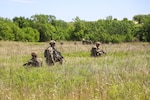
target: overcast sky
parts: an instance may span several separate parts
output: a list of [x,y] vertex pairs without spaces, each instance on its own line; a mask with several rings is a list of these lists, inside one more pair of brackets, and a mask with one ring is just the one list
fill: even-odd
[[19,17],[22,16],[30,18],[32,15],[39,14],[54,15],[58,20],[71,21],[76,17],[78,16],[81,20],[90,21],[96,21],[99,19],[106,19],[107,16],[112,16],[113,18],[117,18],[118,20],[122,20],[123,18],[127,18],[131,21],[134,15],[143,14],[150,14],[150,0],[1,0],[0,5],[0,17],[9,18],[11,19],[15,17]]

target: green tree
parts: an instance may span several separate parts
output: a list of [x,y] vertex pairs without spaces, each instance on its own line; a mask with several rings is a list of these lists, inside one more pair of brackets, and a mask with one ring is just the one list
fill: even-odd
[[54,26],[53,26],[50,24],[45,24],[40,23],[36,24],[34,28],[37,29],[40,34],[40,36],[39,34],[40,38],[39,41],[42,42],[48,41],[54,38],[53,37],[53,36],[55,32],[55,30]]
[[30,27],[25,27],[27,28],[22,28],[22,29],[24,33],[24,41],[34,42],[38,42],[39,40],[39,32],[37,30]]
[[57,40],[66,40],[66,39],[68,35],[67,30],[69,27],[68,23],[62,20],[53,20],[52,26],[53,25],[54,26],[56,30],[54,36],[53,37]]
[[143,23],[141,27],[139,27],[139,30],[138,30],[136,35],[139,39],[141,41],[146,41],[150,42],[150,15],[148,15],[143,19]]
[[34,23],[32,25],[33,28],[38,30],[38,31],[40,34],[40,40],[38,41],[42,42],[52,40],[50,39],[55,39],[55,36],[56,30],[54,26],[51,24],[54,24],[54,22],[56,19],[56,17],[51,15],[50,15],[38,14],[40,15],[35,15],[31,16],[31,18]]
[[14,40],[14,35],[12,33],[12,28],[11,30],[10,23],[12,22],[7,21],[4,19],[0,19],[0,40]]
[[143,19],[144,19],[146,15],[144,15],[138,14],[140,15],[135,15],[133,18],[133,20],[138,22],[139,24],[143,23]]
[[34,22],[39,23],[45,24],[46,23],[53,23],[54,20],[56,20],[56,17],[52,15],[47,15],[41,14],[38,14],[31,16],[31,18]]
[[72,33],[71,34],[71,39],[74,40],[82,40],[82,39],[84,35],[84,28],[85,30],[84,22],[82,20],[81,21],[79,17],[76,17],[74,21],[74,29]]
[[23,41],[24,39],[24,32],[22,31],[23,30],[19,28],[16,24],[12,23],[11,27],[12,31],[12,33],[14,36],[14,41]]
[[27,18],[23,17],[19,16],[21,17],[15,17],[13,18],[13,22],[17,24],[19,28],[31,27],[30,26],[30,22],[31,20]]

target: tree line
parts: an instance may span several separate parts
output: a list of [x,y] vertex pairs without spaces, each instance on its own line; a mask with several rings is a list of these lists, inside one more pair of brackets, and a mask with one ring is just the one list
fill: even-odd
[[81,41],[83,38],[87,40],[98,41],[100,41],[106,43],[112,42],[113,43],[127,42],[138,41],[150,42],[150,14],[146,15],[137,15],[133,16],[133,20],[127,20],[129,19],[125,18],[122,20],[117,20],[117,19],[110,16],[106,17],[106,19],[100,19],[96,21],[88,21],[82,20],[78,17],[74,18],[72,22],[66,22],[62,20],[57,20],[55,16],[51,15],[37,14],[30,17],[31,18],[26,18],[21,16],[19,17],[15,17],[12,19],[0,17],[0,40],[22,41],[37,42],[43,42],[48,41],[52,39],[56,40],[73,41]]

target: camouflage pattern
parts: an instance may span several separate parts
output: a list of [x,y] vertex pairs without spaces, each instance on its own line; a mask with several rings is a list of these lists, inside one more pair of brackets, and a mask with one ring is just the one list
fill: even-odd
[[61,65],[63,62],[63,58],[64,58],[61,53],[54,48],[52,49],[54,50],[53,53],[54,61],[57,62],[59,62]]
[[102,55],[103,54],[107,54],[102,50],[101,50],[99,46],[102,44],[100,42],[96,42],[96,45],[92,47],[91,52],[91,56],[93,57],[97,57]]
[[27,63],[23,64],[23,66],[29,66],[38,67],[42,67],[42,62],[43,64],[42,58],[37,58],[37,53],[35,52],[33,52],[31,53],[32,57]]
[[52,47],[48,47],[44,52],[44,56],[46,59],[46,64],[49,66],[54,65],[54,61],[55,63],[53,53],[54,51]]
[[32,51],[31,56],[37,56],[37,52],[33,52]]
[[101,45],[101,43],[100,42],[96,42],[96,45]]
[[56,44],[56,41],[52,40],[51,40],[49,44]]
[[83,45],[88,44],[92,44],[94,43],[90,40],[88,40],[82,39],[82,43]]
[[54,65],[55,62],[59,62],[61,65],[63,63],[63,59],[62,61],[63,57],[59,51],[58,51],[53,47],[48,47],[44,52],[44,56],[46,59],[46,64],[49,66]]
[[49,67],[50,66],[55,64],[55,62],[59,62],[61,65],[63,60],[62,59],[63,57],[60,52],[55,49],[55,44],[57,43],[53,40],[51,40],[49,44],[51,45],[46,49],[45,48],[44,55],[45,59],[46,57],[46,63]]

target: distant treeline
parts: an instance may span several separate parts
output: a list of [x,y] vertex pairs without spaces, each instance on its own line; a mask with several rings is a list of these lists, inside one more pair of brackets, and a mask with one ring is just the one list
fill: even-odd
[[74,18],[72,22],[66,22],[62,20],[57,20],[55,16],[51,15],[37,14],[30,17],[31,18],[26,18],[21,16],[19,17],[15,17],[12,19],[4,18],[0,17],[0,40],[22,41],[37,42],[43,42],[48,41],[52,39],[56,40],[73,41],[79,41],[83,39],[95,41],[99,41],[107,43],[111,42],[114,43],[124,42],[141,41],[150,42],[150,14],[146,15],[135,15],[132,20],[127,20],[129,19],[125,18],[122,20],[117,20],[117,19],[110,16],[106,17],[106,19],[100,19],[96,21],[88,21],[82,20],[78,17]]

